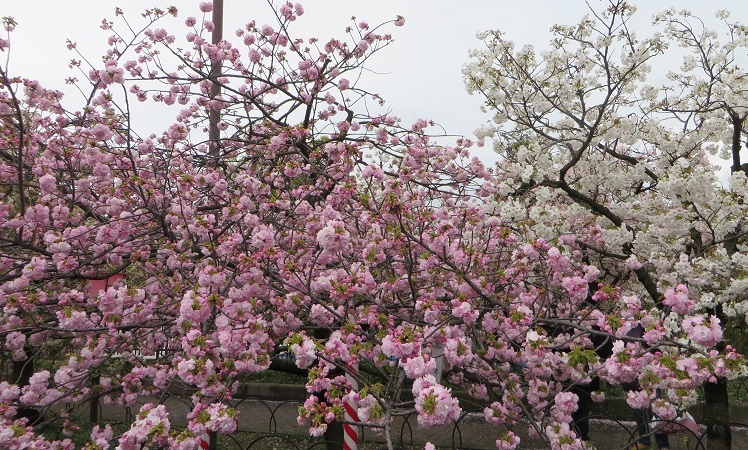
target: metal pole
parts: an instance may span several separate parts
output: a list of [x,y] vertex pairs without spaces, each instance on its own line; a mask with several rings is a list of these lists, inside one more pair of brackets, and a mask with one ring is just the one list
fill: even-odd
[[211,432],[210,433],[210,441],[209,446],[210,444],[210,450],[218,450],[217,433],[218,432],[213,431]]
[[[220,115],[218,109],[209,109],[209,127],[210,155],[216,159],[219,154],[219,146],[220,132],[218,128],[218,123],[220,119]],[[223,0],[214,0],[213,4],[212,19],[214,26],[212,33],[212,45],[219,45],[223,38]],[[217,80],[222,74],[222,61],[217,61],[212,64],[210,77],[213,82],[210,93],[210,98],[212,99],[219,95],[221,91],[220,85]]]

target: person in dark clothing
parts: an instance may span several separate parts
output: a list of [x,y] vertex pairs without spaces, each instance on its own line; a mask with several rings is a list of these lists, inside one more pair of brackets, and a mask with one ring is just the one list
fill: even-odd
[[639,434],[639,438],[634,446],[631,447],[631,450],[646,450],[652,448],[652,435],[659,450],[667,450],[670,448],[669,439],[667,434],[657,433],[652,434],[649,424],[652,422],[651,409],[635,409],[634,413],[637,427],[635,431]]
[[[575,431],[582,441],[586,443],[590,442],[589,429],[590,431],[589,419],[592,401],[591,393],[600,389],[600,381],[599,377],[593,377],[589,384],[583,385],[581,384],[573,386],[570,391],[578,396],[577,409],[572,415],[573,422]],[[612,341],[609,337],[602,334],[592,334],[590,337],[595,349],[595,353],[603,360],[611,356],[612,352]],[[599,331],[598,327],[594,327],[595,331]]]
[[600,379],[595,376],[589,384],[585,385],[576,385],[569,391],[577,395],[578,399],[577,405],[577,409],[572,415],[575,431],[583,442],[590,442],[589,429],[590,431],[589,419],[592,401],[591,397],[591,393],[599,389],[600,385]]
[[[635,445],[629,450],[647,450],[652,448],[652,435],[659,450],[669,450],[670,446],[669,442],[668,435],[660,433],[652,433],[650,426],[652,419],[652,414],[651,407],[647,409],[634,409],[634,415],[637,427],[635,431],[639,436]],[[641,324],[627,332],[627,336],[633,338],[642,338],[645,331]],[[638,381],[622,384],[623,389],[627,392],[639,389]],[[659,396],[659,390],[657,395]]]

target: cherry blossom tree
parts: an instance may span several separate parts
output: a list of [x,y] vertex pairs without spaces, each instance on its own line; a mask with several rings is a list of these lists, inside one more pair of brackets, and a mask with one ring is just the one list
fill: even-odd
[[[340,39],[297,38],[292,31],[305,12],[300,4],[280,3],[273,24],[250,23],[235,33],[239,42],[210,43],[212,4],[203,1],[199,14],[177,21],[178,10],[149,10],[140,29],[116,10],[116,20],[100,24],[111,33],[109,49],[100,64],[78,55],[71,64],[80,70],[85,106],[70,108],[62,94],[2,68],[1,114],[0,283],[0,342],[17,369],[0,387],[0,437],[20,448],[72,448],[65,434],[81,424],[72,405],[98,400],[116,407],[143,404],[126,430],[106,420],[92,428],[88,448],[193,448],[203,432],[232,433],[243,419],[235,407],[236,390],[246,376],[289,362],[307,374],[309,395],[298,416],[315,437],[342,420],[345,402],[358,406],[358,423],[381,431],[392,449],[395,416],[415,413],[421,427],[449,424],[462,415],[454,390],[459,388],[485,407],[486,423],[496,428],[498,449],[516,448],[527,429],[554,449],[581,445],[572,420],[577,407],[575,388],[598,376],[615,385],[639,379],[642,389],[631,395],[630,403],[646,407],[659,387],[669,394],[656,405],[667,415],[692,401],[693,388],[713,378],[739,375],[742,360],[732,347],[722,345],[722,326],[704,304],[710,292],[715,306],[729,289],[730,261],[713,256],[724,233],[741,240],[733,210],[711,211],[695,230],[703,235],[701,254],[715,274],[695,283],[693,272],[707,274],[675,233],[656,229],[656,224],[695,212],[675,195],[677,173],[695,173],[694,186],[712,174],[704,160],[692,165],[657,165],[683,150],[633,139],[634,133],[598,138],[598,129],[612,134],[619,98],[634,95],[628,86],[643,76],[641,59],[659,51],[660,43],[641,42],[643,55],[630,56],[634,68],[611,72],[616,78],[588,97],[610,96],[588,137],[565,120],[549,133],[533,121],[505,136],[523,136],[522,145],[507,137],[507,160],[495,174],[468,153],[476,143],[462,138],[447,146],[434,144],[426,119],[407,125],[388,112],[377,113],[382,100],[357,82],[367,60],[390,42],[389,27],[405,24],[401,17],[376,27],[357,20]],[[142,133],[134,125],[138,102],[172,111],[175,121],[160,133]],[[471,81],[494,101],[507,96],[487,60],[471,69]],[[162,400],[179,391],[191,408],[186,426],[179,426]],[[561,98],[536,96],[540,124],[559,115],[550,107]],[[688,127],[667,139],[689,142],[699,134]],[[625,337],[639,323],[647,327],[643,338]],[[519,75],[533,59],[527,52],[517,59]],[[589,100],[580,101],[581,123],[586,123]],[[664,253],[659,256],[642,255],[641,244]],[[534,86],[518,79],[507,92]],[[674,262],[666,256],[680,249],[687,256]],[[737,198],[737,194],[714,190],[718,198]],[[654,151],[640,161],[638,146]],[[608,168],[620,175],[612,189]],[[11,38],[0,40],[0,49],[7,53]],[[662,309],[650,307],[663,291]],[[218,136],[209,137],[213,117]],[[652,133],[666,129],[650,122]],[[729,258],[741,256],[739,243]]]
[[[320,296],[310,289],[320,270],[333,263],[349,241],[341,221],[354,186],[353,172],[366,145],[385,151],[407,133],[393,118],[368,115],[366,103],[382,101],[354,84],[364,62],[392,38],[362,21],[349,28],[347,40],[293,39],[288,31],[304,11],[300,4],[282,4],[273,25],[250,23],[239,32],[240,48],[225,41],[213,45],[201,37],[214,26],[206,17],[213,5],[200,3],[202,18],[184,19],[186,47],[159,25],[177,16],[176,9],[146,11],[144,28],[133,29],[127,21],[101,23],[111,34],[103,64],[91,66],[83,56],[73,61],[91,86],[85,106],[78,111],[65,110],[61,93],[45,89],[34,81],[9,75],[9,67],[3,67],[3,311],[2,343],[21,369],[4,386],[3,431],[15,440],[46,445],[20,413],[30,408],[46,420],[76,426],[61,405],[94,400],[132,406],[144,395],[158,395],[177,385],[194,389],[189,427],[173,433],[164,405],[145,405],[130,430],[119,438],[97,428],[93,441],[119,440],[121,448],[139,448],[143,445],[192,447],[202,431],[229,432],[237,425],[230,397],[242,375],[268,369],[276,346],[306,323],[306,315],[331,313],[309,308]],[[181,106],[172,125],[162,134],[140,135],[132,127],[130,105],[141,100]],[[207,118],[219,110],[221,140],[206,142]],[[103,291],[90,288],[95,280],[111,280]],[[209,70],[218,63],[225,67],[217,80]],[[212,87],[219,83],[223,95],[215,96]],[[16,23],[7,18],[6,29],[11,32]],[[2,40],[2,49],[8,51],[9,39]],[[403,25],[402,17],[388,25]]]
[[[555,25],[550,49],[539,53],[529,45],[518,49],[497,30],[482,33],[486,48],[473,52],[474,60],[464,71],[469,91],[485,97],[484,109],[494,118],[479,131],[481,137],[491,137],[502,159],[497,168],[503,177],[498,189],[512,200],[497,206],[516,221],[531,221],[534,233],[549,240],[572,235],[585,260],[599,268],[606,280],[626,295],[637,295],[640,309],[663,319],[654,323],[641,322],[649,332],[667,338],[685,331],[686,337],[677,342],[728,348],[720,329],[726,325],[744,326],[746,302],[743,267],[745,260],[745,173],[740,154],[745,133],[745,72],[741,65],[747,43],[745,26],[731,21],[727,11],[717,13],[726,31],[720,35],[687,12],[666,11],[654,19],[663,31],[644,38],[629,30],[629,19],[636,9],[625,1],[611,1],[606,11],[592,13],[574,26]],[[730,440],[725,377],[705,379],[709,448],[729,448]],[[664,87],[651,86],[651,68],[663,67],[665,57],[673,58],[684,57],[680,69],[669,72]],[[716,179],[716,158],[729,161],[733,172],[729,180]],[[645,369],[638,378],[662,380],[671,374]]]

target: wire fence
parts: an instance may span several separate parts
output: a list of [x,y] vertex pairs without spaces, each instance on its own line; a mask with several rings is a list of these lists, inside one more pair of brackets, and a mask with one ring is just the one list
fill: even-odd
[[[294,450],[329,449],[342,449],[342,443],[321,438],[310,438],[307,426],[298,424],[297,418],[299,405],[298,394],[284,398],[282,386],[272,399],[249,396],[235,401],[233,405],[239,412],[239,429],[234,433],[217,436],[216,448],[241,450],[260,449]],[[419,425],[414,410],[396,412],[391,435],[398,449],[422,448],[427,441],[443,449],[496,449],[496,440],[501,438],[508,429],[486,424],[482,406],[461,400],[463,413],[453,425],[434,428],[424,428]],[[588,416],[591,437],[597,450],[627,450],[640,438],[632,415],[623,419],[619,415],[600,413]],[[100,399],[94,399],[87,405],[64,405],[65,416],[82,424],[107,422],[124,430],[133,422],[140,407],[128,408],[104,404]],[[669,435],[670,449],[707,449],[704,426],[694,430],[672,420],[658,424],[676,431]],[[187,425],[186,418],[192,408],[188,395],[174,395],[157,398],[141,397],[140,403],[162,403],[166,405],[177,429]],[[734,448],[748,448],[748,414],[743,411],[733,417],[741,420],[731,422]],[[522,439],[521,449],[544,449],[543,441],[533,435],[530,423],[518,423],[511,430]],[[360,431],[360,449],[377,450],[385,448],[385,437],[376,429],[363,427]],[[748,401],[748,379],[730,381],[730,403],[740,403]],[[13,361],[6,352],[0,352],[0,380],[11,380]],[[47,423],[52,429],[64,421],[58,418]]]
[[[214,449],[243,450],[268,449],[279,450],[344,449],[341,442],[309,437],[307,427],[298,423],[296,418],[300,402],[292,400],[270,400],[254,398],[247,398],[236,401],[233,405],[239,413],[239,426],[236,433],[217,435]],[[414,412],[395,412],[392,436],[396,449],[422,449],[427,441],[442,449],[496,449],[496,442],[508,429],[486,424],[481,408],[477,405],[465,404],[463,413],[453,425],[425,429],[419,425]],[[629,450],[640,437],[633,420],[622,420],[611,415],[595,414],[586,418],[590,423],[590,434],[595,450]],[[663,421],[658,425],[672,430],[669,436],[669,449],[707,450],[704,426],[695,431],[675,421]],[[535,450],[547,448],[542,440],[532,436],[529,423],[517,423],[511,430],[523,440],[518,449]],[[386,448],[385,437],[376,429],[362,428],[360,432],[359,448],[363,450],[380,450]],[[168,398],[163,400],[173,417],[185,417],[190,408],[182,399]],[[748,425],[734,422],[733,429],[742,435],[742,443],[732,448],[745,448],[743,443],[748,442]],[[103,406],[100,420],[111,420],[113,409]],[[128,411],[123,418],[133,420],[132,411]],[[176,429],[187,424],[174,421]],[[151,399],[142,399],[145,403]]]

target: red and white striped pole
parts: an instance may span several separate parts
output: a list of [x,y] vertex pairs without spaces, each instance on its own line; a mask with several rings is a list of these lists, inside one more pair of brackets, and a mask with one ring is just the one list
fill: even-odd
[[[343,425],[344,434],[343,439],[343,450],[358,450],[359,432],[359,427],[350,423],[351,422],[360,422],[357,413],[357,406],[353,400],[348,400],[344,405],[344,419],[345,423]],[[358,391],[357,372],[358,368],[358,364],[354,364],[347,366],[346,378],[353,391]]]
[[208,431],[205,431],[200,437],[198,450],[210,450],[211,448],[211,438],[210,434],[212,434]]

